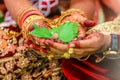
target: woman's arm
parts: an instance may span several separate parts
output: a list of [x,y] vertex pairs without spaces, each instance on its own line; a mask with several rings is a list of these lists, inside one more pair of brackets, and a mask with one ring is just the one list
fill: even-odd
[[29,7],[33,5],[27,0],[17,0],[19,1],[13,0],[4,0],[4,2],[11,15],[13,18],[13,19],[17,20],[17,17],[20,12],[24,9]]

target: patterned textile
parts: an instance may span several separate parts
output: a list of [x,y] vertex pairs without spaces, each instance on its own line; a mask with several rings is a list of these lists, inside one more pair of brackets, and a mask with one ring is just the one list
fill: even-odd
[[61,71],[61,61],[57,59],[51,60],[49,55],[48,57],[40,55],[40,53],[34,50],[28,46],[31,44],[26,44],[26,42],[24,38],[22,37],[21,30],[15,25],[10,25],[12,26],[1,27],[0,30],[0,80],[44,80],[42,79],[51,80],[62,80],[63,75]]

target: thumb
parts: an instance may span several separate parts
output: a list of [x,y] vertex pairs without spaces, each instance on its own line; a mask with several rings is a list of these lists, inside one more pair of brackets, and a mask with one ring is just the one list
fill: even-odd
[[95,21],[89,20],[88,19],[84,21],[84,25],[87,27],[91,27],[95,26],[96,22],[95,24]]
[[85,48],[89,47],[93,45],[97,39],[97,37],[91,34],[92,35],[90,35],[85,38],[81,40],[75,40],[70,43],[70,45],[75,45],[76,48]]

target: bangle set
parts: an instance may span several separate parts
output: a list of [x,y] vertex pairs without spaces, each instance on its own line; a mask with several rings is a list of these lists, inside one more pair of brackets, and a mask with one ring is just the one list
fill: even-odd
[[29,7],[28,7],[22,10],[21,11],[18,15],[17,18],[17,22],[19,26],[22,30],[22,33],[25,38],[33,39],[31,38],[33,37],[29,35],[29,28],[33,22],[35,22],[37,20],[41,20],[45,17],[41,14],[43,13],[39,13],[41,12],[36,8],[34,8],[31,6]]
[[24,38],[29,39],[33,41],[35,41],[31,39],[33,39],[31,35],[29,35],[29,28],[32,24],[33,23],[37,20],[42,20],[44,17],[36,15],[32,15],[28,17],[27,17],[25,21],[23,22],[22,29],[22,33]]
[[22,28],[22,25],[26,18],[32,15],[36,15],[43,16],[41,12],[40,14],[40,11],[37,9],[30,6],[31,7],[26,8],[22,10],[21,11],[18,15],[17,18],[17,22],[20,28],[21,26]]
[[38,38],[36,37],[35,37],[29,34],[30,28],[29,30],[30,27],[30,25],[31,27],[33,23],[36,23],[36,21],[41,21],[45,23],[47,27],[51,28],[52,26],[52,25],[51,21],[43,16],[42,13],[40,13],[38,9],[32,7],[28,7],[28,8],[22,10],[19,14],[17,18],[17,22],[19,26],[22,30],[23,37],[27,39],[31,40],[35,43],[36,43],[34,39]]

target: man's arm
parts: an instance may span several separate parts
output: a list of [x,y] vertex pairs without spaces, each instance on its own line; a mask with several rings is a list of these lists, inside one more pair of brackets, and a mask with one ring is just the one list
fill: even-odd
[[88,17],[89,18],[91,19],[92,17],[93,19],[95,8],[94,0],[71,0],[70,8],[74,8],[79,9],[82,11],[84,11]]

